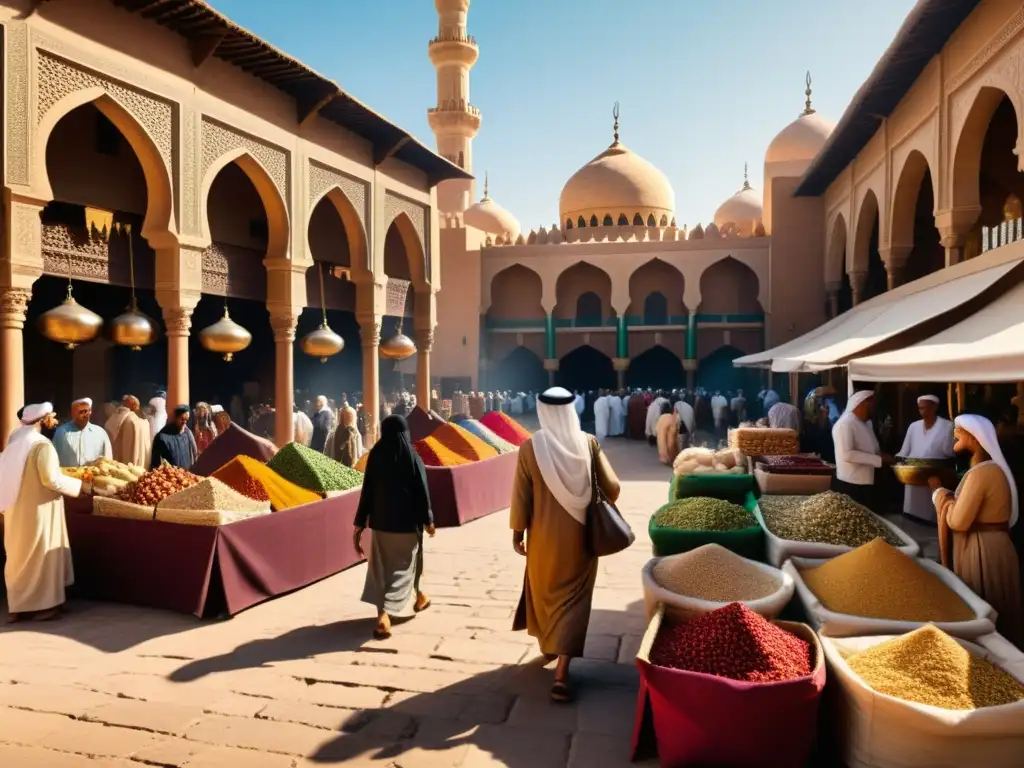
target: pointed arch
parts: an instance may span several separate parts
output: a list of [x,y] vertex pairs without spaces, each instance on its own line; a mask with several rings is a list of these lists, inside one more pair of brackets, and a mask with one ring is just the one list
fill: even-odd
[[890,229],[890,244],[901,246],[912,246],[914,242],[915,215],[919,196],[922,191],[922,184],[927,176],[931,185],[935,177],[931,171],[927,158],[916,148],[909,153],[898,176],[893,196]]
[[[589,293],[595,295],[600,303],[599,315],[602,319],[614,316],[614,310],[611,305],[612,291],[612,281],[610,275],[604,270],[586,261],[580,261],[561,272],[555,282],[555,299],[554,314],[556,318],[577,321],[579,317],[579,304],[582,296]],[[585,306],[588,321],[592,320],[594,300],[588,299]]]
[[620,213],[617,222],[618,226],[628,226],[629,222],[628,218],[624,213]]
[[484,310],[489,318],[497,320],[527,320],[542,319],[546,317],[543,305],[543,281],[540,275],[534,270],[521,264],[512,264],[497,272],[490,280],[486,288]]
[[870,260],[870,251],[875,234],[878,230],[880,212],[878,200],[873,190],[868,189],[861,201],[856,220],[852,253],[847,252],[847,272],[859,273],[868,271]]
[[405,211],[399,211],[388,227],[396,228],[404,247],[412,282],[417,290],[429,290],[429,285],[425,273],[426,269],[424,249],[416,227]]
[[219,157],[208,169],[202,181],[200,189],[201,228],[204,239],[210,241],[209,213],[208,198],[213,183],[220,171],[230,163],[234,163],[243,171],[255,188],[263,205],[267,217],[268,231],[266,259],[290,259],[289,237],[290,231],[288,209],[280,191],[263,165],[244,148],[237,148]]
[[[307,232],[312,222],[313,214],[322,201],[326,198],[340,217],[345,230],[350,258],[350,266],[353,272],[365,277],[372,271],[372,255],[369,251],[364,227],[354,206],[340,186],[335,185],[327,190],[312,202],[309,208]],[[310,250],[310,239],[307,235],[306,241],[309,260],[312,264],[313,258]]]
[[46,163],[47,144],[54,129],[62,118],[77,108],[91,103],[120,131],[132,149],[142,169],[147,189],[148,205],[141,233],[154,249],[177,242],[177,230],[175,219],[173,186],[168,168],[154,140],[147,130],[128,109],[101,87],[97,86],[80,90],[63,97],[46,112],[36,129],[33,151],[33,162],[36,172],[35,177],[41,179],[39,196],[49,201],[53,196]]
[[825,280],[832,283],[841,282],[845,273],[846,255],[848,238],[846,220],[842,213],[838,213],[832,223],[826,256]]
[[[1019,138],[1022,122],[1021,109],[1009,91],[997,86],[985,85],[980,88],[974,98],[957,138],[950,177],[951,191],[951,206],[955,208],[981,208],[980,192],[982,152],[986,142],[989,126],[995,113],[1004,99],[1010,99],[1017,122]],[[1018,170],[1023,159],[1017,156]]]
[[[628,285],[630,301],[626,314],[633,318],[639,318],[644,325],[653,324],[666,324],[671,315],[686,315],[687,311],[684,299],[686,286],[683,273],[675,266],[655,257],[634,270],[630,276]],[[649,306],[648,300],[656,295],[661,297],[656,306]]]
[[578,216],[578,220],[577,224],[579,228],[584,228],[587,226],[586,221],[582,215]]
[[644,226],[644,221],[642,216],[640,213],[636,213],[633,218],[633,226]]

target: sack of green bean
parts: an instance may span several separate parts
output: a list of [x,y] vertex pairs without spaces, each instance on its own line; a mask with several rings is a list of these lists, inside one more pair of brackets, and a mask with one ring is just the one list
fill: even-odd
[[666,556],[686,552],[706,544],[718,544],[743,557],[763,561],[764,555],[764,541],[763,532],[754,515],[757,503],[752,493],[747,493],[742,505],[710,497],[691,497],[670,502],[662,507],[652,515],[649,525],[649,533],[656,556]]
[[1015,691],[1015,685],[1024,686],[1024,655],[1000,634],[988,634],[971,641],[952,638],[929,626],[908,634],[839,638],[819,637],[839,699],[839,707],[843,712],[842,757],[848,768],[957,768],[962,765],[989,768],[1020,768],[1024,752],[1024,688]]

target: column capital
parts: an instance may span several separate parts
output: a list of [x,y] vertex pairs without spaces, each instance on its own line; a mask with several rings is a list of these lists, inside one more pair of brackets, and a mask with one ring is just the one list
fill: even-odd
[[935,212],[935,225],[942,236],[957,234],[963,236],[967,234],[978,220],[982,210],[980,206],[962,206]]
[[166,327],[166,332],[169,337],[187,337],[190,332],[193,307],[187,306],[171,306],[161,308]]
[[275,342],[294,342],[296,335],[296,329],[298,317],[298,312],[292,311],[283,312],[277,311],[270,315],[270,321]]
[[617,372],[625,372],[629,368],[631,360],[628,358],[613,358],[613,370]]
[[913,249],[913,245],[891,245],[887,247],[879,249],[879,254],[887,269],[891,266],[900,267],[904,266],[910,254]]
[[0,295],[0,327],[20,330],[24,328],[28,305],[32,295],[28,290],[16,288],[5,288]]
[[559,365],[560,361],[556,358],[546,358],[543,362],[544,367],[545,371],[552,372],[557,372],[559,369]]
[[360,328],[360,336],[362,347],[365,348],[378,347],[381,340],[381,332],[382,328],[380,316],[374,316],[368,319],[364,318],[358,320]]
[[429,354],[432,349],[434,341],[434,328],[421,328],[416,330],[416,344],[418,353],[425,353]]
[[684,371],[691,372],[698,370],[699,365],[699,361],[696,359],[683,359],[683,365]]

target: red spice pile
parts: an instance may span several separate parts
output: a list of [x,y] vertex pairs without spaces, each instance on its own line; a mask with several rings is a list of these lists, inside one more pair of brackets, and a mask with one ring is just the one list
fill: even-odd
[[513,445],[518,447],[530,436],[530,432],[505,413],[498,411],[491,411],[480,417],[473,417],[500,437]]
[[650,655],[651,662],[658,666],[713,675],[746,682],[775,682],[811,675],[812,649],[806,641],[772,624],[740,603],[732,603],[710,613],[679,625],[662,629],[655,640]]

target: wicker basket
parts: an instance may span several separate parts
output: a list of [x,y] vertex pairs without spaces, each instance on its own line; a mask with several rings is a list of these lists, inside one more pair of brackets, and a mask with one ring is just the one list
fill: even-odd
[[927,486],[929,478],[934,476],[940,478],[944,486],[956,487],[957,477],[955,469],[945,466],[915,466],[896,464],[892,468],[897,480],[905,486]]

